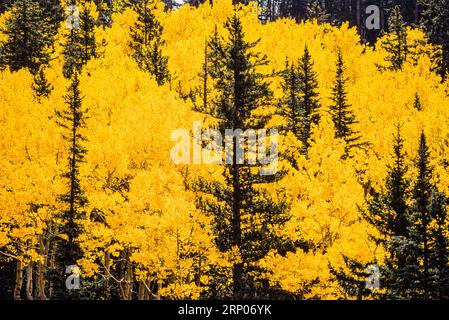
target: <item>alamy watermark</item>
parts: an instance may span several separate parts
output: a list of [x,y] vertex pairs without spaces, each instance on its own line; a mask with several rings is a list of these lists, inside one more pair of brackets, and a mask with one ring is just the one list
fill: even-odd
[[65,21],[66,27],[67,28],[71,30],[72,29],[79,29],[80,27],[80,13],[79,8],[75,5],[70,5],[66,7],[65,12],[67,17]]
[[174,130],[171,134],[171,140],[176,142],[170,152],[171,161],[175,164],[243,164],[256,165],[260,166],[259,171],[260,175],[273,175],[277,173],[278,169],[278,130],[274,129],[260,129],[256,130],[252,129],[248,129],[244,131],[241,129],[224,129],[224,136],[221,131],[217,129],[202,129],[202,122],[197,121],[193,123],[193,132],[186,129],[180,129]]
[[65,273],[70,275],[66,278],[65,285],[68,290],[79,290],[80,288],[80,268],[76,265],[71,265],[66,268]]
[[371,291],[380,289],[380,279],[381,277],[380,270],[379,266],[375,264],[371,264],[370,266],[369,264],[365,270],[366,274],[368,275],[365,281],[365,288],[371,290]]

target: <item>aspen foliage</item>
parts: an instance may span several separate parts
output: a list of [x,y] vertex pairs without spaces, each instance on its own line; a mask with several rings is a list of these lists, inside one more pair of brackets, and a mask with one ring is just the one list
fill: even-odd
[[[280,156],[279,170],[285,170],[286,176],[269,187],[271,193],[283,189],[290,205],[290,220],[275,232],[294,243],[291,250],[270,252],[260,263],[270,284],[290,297],[326,299],[353,298],[344,294],[330,272],[330,266],[345,268],[343,255],[366,262],[383,260],[384,252],[367,236],[375,232],[360,216],[373,191],[380,190],[390,162],[395,124],[401,123],[405,150],[412,160],[417,151],[420,134],[425,131],[431,156],[435,182],[441,191],[449,196],[449,164],[446,159],[449,149],[449,85],[435,71],[435,59],[439,48],[431,46],[421,30],[408,27],[407,36],[417,54],[409,54],[401,70],[379,69],[389,59],[382,43],[392,36],[384,35],[374,47],[362,44],[356,30],[345,23],[338,27],[312,21],[298,23],[285,18],[263,24],[258,21],[258,8],[254,5],[233,7],[231,0],[217,0],[212,7],[208,2],[198,7],[186,6],[164,13],[162,4],[156,8],[155,15],[162,26],[163,55],[167,57],[170,81],[160,86],[150,74],[140,69],[132,57],[130,31],[137,18],[133,10],[116,0],[111,27],[95,26],[96,43],[102,43],[101,54],[86,62],[79,77],[84,106],[88,109],[84,146],[87,151],[84,162],[80,164],[80,182],[88,200],[81,234],[78,240],[83,256],[78,262],[86,289],[95,298],[145,299],[150,298],[179,299],[197,299],[206,296],[215,268],[228,267],[235,257],[232,253],[220,253],[214,244],[215,236],[211,219],[196,208],[193,184],[200,176],[212,180],[220,179],[216,166],[204,164],[174,164],[169,155],[175,143],[170,134],[181,127],[191,132],[193,122],[207,120],[193,108],[202,99],[205,47],[215,30],[223,36],[225,20],[236,13],[241,20],[248,42],[259,41],[255,49],[268,57],[269,65],[259,67],[262,73],[271,74],[270,87],[274,94],[273,104],[259,112],[274,114],[267,127],[279,128],[287,119],[275,112],[283,95],[280,73],[285,67],[285,62],[297,63],[307,46],[317,76],[320,122],[312,125],[307,156],[301,152],[302,144],[290,133],[281,134],[279,142]],[[62,21],[45,77],[54,90],[36,100],[33,89],[34,78],[26,68],[12,73],[8,67],[0,72],[0,262],[13,264],[20,271],[30,267],[34,274],[35,298],[52,298],[44,273],[53,267],[52,253],[61,225],[59,213],[64,210],[57,196],[67,191],[63,175],[66,163],[66,143],[57,124],[55,110],[62,108],[69,81],[63,77],[63,42],[67,31]],[[335,129],[329,112],[338,52],[344,57],[347,99],[356,120],[354,128],[368,148],[353,148],[345,157],[345,141],[335,137]],[[296,169],[281,155],[285,153],[296,159]],[[0,27],[4,26],[11,12],[5,12],[0,18]],[[418,111],[414,106],[417,95],[422,108]],[[98,15],[93,3],[89,3],[96,20]],[[217,93],[209,86],[209,100]],[[416,173],[412,167],[408,174],[412,177]],[[16,278],[16,286],[26,286]]]

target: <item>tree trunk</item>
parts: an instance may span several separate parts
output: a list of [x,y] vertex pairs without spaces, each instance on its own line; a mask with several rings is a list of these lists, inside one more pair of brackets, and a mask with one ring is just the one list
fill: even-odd
[[23,282],[23,266],[22,262],[18,260],[16,266],[16,270],[15,285],[13,295],[13,299],[16,300],[20,300],[21,298],[21,293]]
[[141,280],[140,282],[139,280],[138,296],[138,300],[148,300],[146,299],[145,298],[145,294],[146,292],[144,282]]
[[39,261],[37,264],[36,270],[34,290],[35,290],[35,295],[36,299],[41,300],[46,300],[45,291],[45,279],[44,272],[46,269],[48,262],[48,249],[45,245],[43,236],[39,236],[39,250],[40,254],[44,257],[44,261],[43,262]]
[[362,27],[362,22],[361,24],[362,17],[361,4],[361,0],[356,0],[356,22],[357,28],[360,34]]
[[26,295],[28,300],[34,300],[33,293],[33,264],[31,263],[27,266],[26,271]]

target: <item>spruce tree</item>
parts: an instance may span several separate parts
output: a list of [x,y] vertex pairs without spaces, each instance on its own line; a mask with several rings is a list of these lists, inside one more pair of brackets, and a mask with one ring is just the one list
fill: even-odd
[[132,7],[138,16],[137,21],[131,29],[131,38],[130,47],[134,50],[133,57],[141,69],[153,75],[158,85],[162,85],[170,79],[170,76],[168,68],[168,58],[162,54],[162,48],[165,43],[162,39],[162,34],[163,28],[161,24],[157,19],[154,13],[156,9],[156,4],[154,0],[136,0]]
[[381,267],[382,275],[381,281],[384,294],[373,294],[363,284],[364,269],[367,265],[345,257],[346,266],[350,270],[349,274],[341,269],[331,269],[332,274],[348,294],[362,298],[370,295],[374,297],[386,297],[392,299],[439,299],[448,297],[449,290],[449,238],[447,234],[448,222],[447,208],[448,202],[447,197],[439,191],[432,181],[433,175],[429,150],[424,133],[421,134],[417,159],[415,163],[417,174],[411,191],[409,182],[405,177],[407,167],[403,150],[403,142],[398,131],[395,141],[394,152],[395,163],[390,167],[384,191],[375,194],[369,203],[368,212],[364,212],[363,217],[379,231],[380,236],[371,237],[386,250],[386,259]]
[[74,1],[72,3],[72,8],[79,8],[79,23],[74,22],[70,27],[70,31],[64,44],[63,52],[64,58],[63,73],[66,78],[71,78],[75,71],[79,73],[84,65],[93,58],[97,58],[97,47],[94,30],[96,23],[91,14],[91,12],[87,2],[80,2],[81,6],[80,7],[76,6],[78,2]]
[[[261,278],[265,271],[258,262],[265,257],[270,250],[279,248],[284,241],[272,231],[283,224],[289,219],[286,201],[275,202],[263,186],[279,179],[282,173],[271,175],[260,175],[262,165],[239,160],[238,151],[240,143],[239,134],[233,134],[231,142],[232,147],[227,149],[225,157],[227,161],[221,165],[223,181],[210,181],[202,178],[196,185],[197,195],[197,204],[200,209],[213,217],[213,229],[216,236],[215,243],[220,251],[228,254],[232,252],[239,257],[230,260],[230,268],[223,272],[219,272],[219,268],[215,268],[214,281],[210,292],[216,293],[215,298],[226,298],[243,299],[268,296],[269,289],[268,282],[263,282]],[[266,58],[253,50],[257,43],[246,42],[242,24],[238,16],[234,15],[227,20],[225,26],[229,35],[224,40],[215,33],[209,43],[209,76],[217,93],[210,105],[203,112],[217,120],[216,129],[225,137],[239,129],[243,131],[263,129],[270,117],[255,117],[253,111],[261,107],[269,105],[273,97],[265,75],[256,71],[258,67],[267,64]],[[229,276],[230,286],[225,285]]]
[[4,68],[8,65],[13,72],[26,67],[33,74],[38,71],[41,65],[48,64],[53,44],[53,33],[50,22],[37,0],[14,0],[12,15],[7,20],[5,24],[5,28],[1,31],[8,40],[0,45],[0,67]]
[[429,228],[431,220],[429,209],[431,200],[432,186],[431,182],[432,176],[432,169],[429,163],[429,152],[424,132],[420,137],[418,155],[416,162],[417,176],[413,187],[411,204],[408,210],[408,227],[407,234],[397,238],[392,241],[392,250],[397,254],[406,258],[407,263],[395,266],[393,278],[388,289],[389,296],[393,298],[410,298],[414,299],[423,298],[430,298],[429,286],[430,246]]
[[320,1],[319,0],[315,0],[311,2],[310,2],[308,6],[307,7],[307,18],[311,20],[315,20],[320,24],[324,23],[329,22],[330,16],[322,6]]
[[449,299],[449,237],[447,233],[449,229],[448,200],[448,197],[434,188],[432,194],[430,206],[430,213],[433,223],[432,227],[430,229],[430,247],[431,245],[429,264],[430,276],[429,291],[432,295],[432,299]]
[[284,130],[290,130],[302,144],[301,153],[306,156],[310,145],[310,141],[312,125],[318,125],[320,118],[319,110],[320,106],[319,102],[318,85],[316,72],[313,69],[313,60],[306,45],[303,56],[299,60],[296,67],[293,63],[290,67],[287,63],[285,70],[281,73],[282,77],[282,81],[281,85],[284,93],[284,95],[280,102],[280,108],[279,113],[286,118],[288,124]]
[[418,93],[415,93],[415,99],[414,97],[413,107],[418,111],[422,111],[422,106],[420,98]]
[[346,142],[345,155],[347,156],[351,148],[362,145],[360,142],[360,133],[353,128],[355,124],[357,124],[356,118],[348,102],[346,85],[348,80],[345,76],[344,62],[341,50],[339,50],[336,66],[337,66],[336,75],[331,98],[332,103],[329,109],[336,130],[335,134],[336,138],[342,139]]
[[[286,126],[281,129],[285,132],[292,132],[295,137],[300,141],[302,141],[303,135],[303,124],[305,113],[301,103],[301,89],[298,71],[296,66],[292,63],[291,65],[287,60],[285,68],[281,73],[282,79],[281,85],[283,92],[283,96],[279,102],[279,114],[285,118],[287,122]],[[294,168],[298,169],[295,159],[286,153],[283,157],[286,157]]]
[[399,254],[407,258],[407,263],[394,269],[394,280],[390,284],[388,291],[390,297],[395,298],[418,299],[435,299],[447,297],[448,281],[448,247],[449,239],[443,230],[447,230],[447,198],[440,192],[432,181],[433,177],[433,170],[430,164],[430,155],[424,132],[420,138],[416,164],[417,174],[413,190],[408,225],[408,236],[396,242],[394,250]]
[[41,67],[38,72],[34,77],[34,83],[32,84],[32,88],[34,92],[35,98],[40,102],[42,98],[48,97],[50,95],[54,88],[52,84],[48,82],[48,81],[45,75],[45,71],[43,67]]
[[60,24],[64,19],[64,9],[63,9],[61,4],[61,0],[38,0],[42,9],[43,9],[44,15],[46,16],[50,23],[52,30],[52,35],[56,35],[60,26]]
[[56,279],[54,279],[55,284],[55,293],[57,297],[77,297],[76,293],[67,290],[64,286],[66,276],[65,271],[68,266],[75,265],[82,255],[77,239],[82,232],[82,227],[80,221],[86,217],[85,208],[88,201],[80,182],[80,165],[84,162],[87,151],[83,145],[86,140],[84,133],[86,126],[87,111],[82,105],[83,98],[79,87],[80,83],[77,71],[75,71],[71,80],[71,83],[64,98],[66,108],[60,111],[56,111],[57,121],[58,125],[64,130],[63,138],[68,143],[67,156],[68,163],[67,170],[63,175],[67,183],[67,192],[58,198],[66,208],[60,213],[61,225],[60,234],[65,235],[60,240],[58,244],[58,251],[56,268],[60,268],[55,271]]
[[316,72],[314,70],[314,64],[306,44],[303,55],[300,59],[298,65],[298,74],[299,78],[301,99],[300,103],[303,110],[304,115],[301,141],[302,140],[304,147],[303,154],[306,154],[310,143],[311,129],[313,125],[318,125],[320,120],[319,107],[320,109],[319,98],[317,76]]
[[408,236],[409,224],[408,200],[410,196],[410,181],[406,176],[408,169],[408,165],[406,161],[406,155],[404,151],[404,141],[401,134],[400,125],[397,125],[397,132],[394,138],[393,157],[393,164],[388,166],[388,172],[385,184],[385,188],[379,194],[375,194],[373,198],[369,203],[368,211],[364,212],[364,216],[367,221],[379,231],[380,236],[374,238],[375,242],[382,244],[390,254],[389,258],[385,262],[385,266],[389,275],[383,282],[387,284],[393,280],[394,274],[392,274],[396,268],[402,269],[407,263],[406,258],[394,251],[395,245],[395,239],[402,239]]
[[101,25],[105,27],[111,27],[112,25],[112,16],[114,4],[113,5],[113,0],[94,0],[95,3],[99,14],[98,23]]
[[390,39],[384,43],[383,42],[382,48],[386,51],[388,55],[385,60],[389,64],[385,67],[380,67],[392,70],[401,70],[404,63],[406,62],[410,47],[408,43],[406,25],[403,19],[399,5],[392,8],[388,21],[388,35],[390,35]]
[[420,0],[420,5],[422,9],[421,16],[421,23],[429,36],[430,40],[435,44],[442,46],[442,57],[439,72],[444,78],[449,71],[449,0]]
[[423,243],[423,260],[424,273],[427,275],[429,271],[429,253],[428,232],[430,220],[429,208],[433,186],[431,182],[433,169],[430,165],[430,156],[425,134],[422,131],[420,138],[417,163],[416,164],[418,171],[417,181],[414,187],[413,194],[415,205],[415,211],[419,213],[416,222],[418,222]]
[[[369,298],[378,298],[378,294],[373,289],[366,286],[366,281],[369,276],[372,276],[367,269],[369,265],[378,265],[374,262],[364,263],[350,257],[343,255],[343,260],[345,265],[345,269],[341,268],[335,268],[333,265],[329,264],[329,269],[332,276],[348,297],[354,297],[358,300]],[[379,285],[381,285],[381,279],[379,279]]]
[[349,273],[342,269],[335,269],[331,268],[331,272],[337,281],[348,294],[361,298],[369,296],[378,297],[396,297],[397,291],[392,292],[391,288],[400,282],[404,286],[413,285],[397,279],[404,279],[400,275],[407,267],[410,262],[408,255],[410,247],[407,243],[401,249],[400,244],[404,244],[409,234],[410,223],[408,202],[410,198],[410,183],[407,177],[408,167],[404,150],[404,141],[401,134],[400,125],[397,125],[397,131],[394,137],[393,158],[393,163],[389,165],[385,184],[381,191],[374,193],[368,203],[367,210],[361,212],[364,219],[378,231],[378,235],[370,235],[371,239],[378,245],[382,246],[386,252],[386,257],[383,264],[379,268],[381,275],[381,287],[387,291],[384,295],[367,289],[364,284],[364,274],[367,278],[366,268],[371,264],[379,264],[375,261],[365,264],[345,256],[346,266],[350,271]]
[[414,273],[410,275],[407,280],[415,285],[408,298],[423,299],[437,299],[448,295],[448,275],[449,239],[443,230],[447,229],[448,224],[447,217],[447,198],[440,192],[432,181],[433,175],[433,170],[430,164],[430,155],[426,140],[424,133],[421,133],[420,142],[418,153],[418,158],[416,164],[417,172],[417,177],[413,193],[413,198],[409,244],[418,255],[418,261],[415,262]]

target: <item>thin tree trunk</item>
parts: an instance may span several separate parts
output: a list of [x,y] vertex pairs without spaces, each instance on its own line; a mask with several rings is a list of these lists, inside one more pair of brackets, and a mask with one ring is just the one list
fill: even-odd
[[362,26],[361,21],[362,17],[361,6],[361,0],[356,0],[356,22],[357,28],[359,32],[360,34],[361,32]]
[[18,260],[16,266],[16,270],[15,285],[14,289],[13,298],[15,300],[20,300],[21,298],[21,293],[23,282],[23,266],[22,262]]
[[141,279],[141,281],[139,281],[138,294],[138,300],[148,300],[146,299],[145,298],[145,294],[146,292],[144,283]]
[[33,293],[33,264],[31,263],[27,266],[26,271],[26,295],[28,300],[34,300]]
[[46,269],[48,262],[48,247],[45,246],[44,240],[43,236],[39,236],[39,252],[44,259],[43,263],[40,261],[37,263],[35,279],[35,285],[34,287],[36,299],[41,300],[46,300],[45,291],[45,281],[44,270]]

